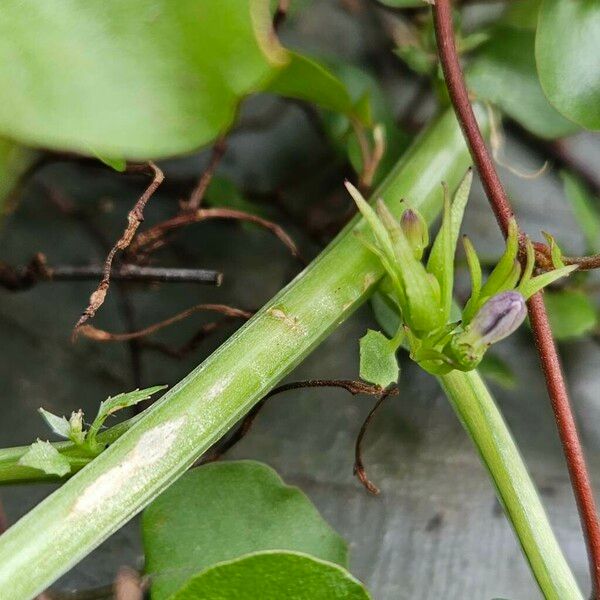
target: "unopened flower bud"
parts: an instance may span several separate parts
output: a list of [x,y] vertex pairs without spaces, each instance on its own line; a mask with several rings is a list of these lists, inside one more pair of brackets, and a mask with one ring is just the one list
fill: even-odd
[[70,428],[70,432],[69,436],[72,441],[78,444],[82,443],[84,438],[83,427],[83,412],[80,410],[72,412],[69,421]]
[[473,334],[478,336],[480,344],[488,346],[507,337],[515,331],[525,319],[527,311],[524,297],[517,291],[506,291],[494,296],[487,301],[478,312],[471,323],[470,328]]
[[427,225],[421,214],[417,211],[409,208],[403,212],[400,223],[401,227],[413,250],[415,258],[419,260],[422,258],[425,249],[429,243],[429,235]]
[[480,362],[489,346],[509,336],[519,327],[525,318],[527,311],[524,297],[516,291],[506,291],[493,296],[484,304],[464,331],[455,335],[445,349],[445,353],[463,370],[470,370],[475,368]]

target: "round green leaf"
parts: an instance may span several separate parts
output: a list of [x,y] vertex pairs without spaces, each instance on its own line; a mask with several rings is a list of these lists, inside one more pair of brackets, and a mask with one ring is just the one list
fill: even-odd
[[544,95],[537,75],[535,63],[535,31],[504,26],[498,26],[493,29],[488,42],[480,48],[477,58],[467,73],[468,86],[481,99],[491,102],[534,134],[546,138],[557,138],[573,133],[579,129],[575,124],[566,119],[553,108]]
[[270,17],[267,0],[126,0],[65,0],[58,2],[40,2],[36,0],[3,0],[0,15],[0,134],[29,144],[133,159],[156,158],[190,151],[210,141],[231,124],[240,97],[260,88],[278,66],[286,62],[287,55],[270,34]]
[[187,582],[170,600],[350,600],[369,600],[370,597],[363,585],[338,565],[320,560],[304,554],[287,552],[264,552],[246,556],[234,561],[219,564],[201,573]]
[[591,332],[597,326],[597,316],[595,306],[589,297],[580,291],[563,290],[559,291],[545,291],[544,300],[548,313],[552,332],[557,340],[567,340],[581,337]]
[[539,76],[544,92],[555,108],[568,118],[588,129],[600,129],[600,2],[596,0],[544,0],[540,9],[536,41],[536,57]]
[[165,600],[191,576],[219,562],[231,560],[252,552],[278,549],[304,552],[343,566],[347,566],[347,547],[342,538],[324,521],[310,501],[299,489],[285,485],[274,470],[263,464],[251,461],[241,461],[210,464],[190,471],[169,488],[144,511],[142,523],[147,572],[152,576],[152,600]]

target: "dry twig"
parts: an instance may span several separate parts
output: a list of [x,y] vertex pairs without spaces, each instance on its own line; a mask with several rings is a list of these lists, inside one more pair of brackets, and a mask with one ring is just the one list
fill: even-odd
[[153,177],[152,181],[133,207],[128,214],[128,224],[121,237],[111,249],[106,258],[104,265],[102,278],[96,289],[91,295],[89,303],[74,328],[74,334],[76,334],[78,328],[95,315],[97,311],[103,304],[110,285],[110,278],[113,259],[118,252],[121,252],[129,247],[138,229],[144,218],[143,212],[147,203],[164,179],[163,173],[153,162],[149,162],[148,167],[153,171]]
[[103,342],[121,342],[146,337],[162,329],[187,318],[193,314],[204,311],[208,311],[217,312],[231,318],[249,319],[254,313],[222,304],[198,304],[169,318],[149,326],[138,331],[125,333],[113,333],[99,329],[91,325],[84,325],[80,327],[79,333],[92,340]]

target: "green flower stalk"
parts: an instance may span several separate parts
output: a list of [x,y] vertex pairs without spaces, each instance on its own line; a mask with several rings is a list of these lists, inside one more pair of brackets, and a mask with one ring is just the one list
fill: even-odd
[[[448,189],[444,184],[444,207],[441,227],[432,245],[427,263],[421,261],[429,241],[426,222],[416,209],[405,206],[399,222],[385,203],[378,201],[374,210],[355,187],[346,182],[347,188],[370,227],[372,238],[360,235],[361,242],[378,256],[388,275],[381,288],[401,318],[399,329],[390,342],[390,348],[397,349],[401,343],[407,343],[412,359],[431,374],[442,375],[453,370],[470,371],[477,367],[490,345],[503,339],[515,331],[526,317],[526,300],[544,287],[576,269],[577,265],[563,266],[534,277],[535,250],[530,240],[525,240],[527,259],[524,269],[517,259],[519,239],[516,221],[511,222],[505,252],[483,285],[480,262],[471,242],[465,237],[463,241],[472,282],[471,295],[463,310],[460,320],[452,320],[454,263],[459,233],[472,182],[472,172],[469,168],[451,202]],[[382,360],[390,361],[389,353]]]

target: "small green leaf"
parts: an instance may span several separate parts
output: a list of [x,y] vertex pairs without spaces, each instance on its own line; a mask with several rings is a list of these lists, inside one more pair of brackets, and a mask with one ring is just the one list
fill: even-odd
[[380,332],[372,330],[368,330],[367,334],[360,339],[360,376],[363,380],[380,386],[385,389],[389,384],[397,382],[399,374],[399,368],[396,356],[396,349],[391,342]]
[[70,435],[71,429],[69,422],[64,416],[60,417],[40,407],[39,412],[50,428],[54,433],[63,438],[68,439]]
[[[289,550],[307,553],[343,566],[347,566],[347,548],[343,539],[332,530],[309,500],[298,488],[287,486],[269,466],[251,461],[240,461],[209,464],[188,472],[158,497],[143,513],[142,528],[147,572],[152,575],[152,600],[166,600],[193,575],[220,562],[239,558],[248,553],[266,550]],[[254,590],[256,599],[263,597]]]
[[582,337],[592,332],[596,327],[598,323],[596,307],[590,298],[581,291],[566,290],[548,291],[544,294],[544,302],[549,316],[551,328],[555,338],[559,340],[568,340]]
[[510,366],[502,359],[493,353],[487,352],[479,364],[477,368],[484,378],[497,384],[506,389],[515,389],[517,382],[516,376]]
[[[230,208],[261,216],[266,216],[266,211],[259,204],[249,201],[241,194],[239,189],[231,180],[218,176],[214,176],[211,180],[203,201],[207,206],[223,207]],[[243,225],[249,225],[247,222]]]
[[119,394],[113,397],[109,397],[105,401],[101,402],[99,410],[95,420],[101,419],[103,420],[110,415],[118,411],[128,407],[133,406],[149,398],[153,395],[167,387],[166,385],[159,385],[140,390],[138,389],[132,391]]
[[579,130],[577,126],[563,117],[547,100],[540,85],[536,70],[534,48],[535,44],[534,31],[503,26],[498,26],[492,30],[490,40],[479,49],[476,58],[467,73],[467,81],[470,89],[481,99],[491,102],[534,134],[546,138],[555,138],[564,136]]
[[170,600],[341,600],[369,600],[370,596],[362,584],[343,568],[338,565],[296,552],[271,551],[250,554],[235,560],[218,564],[200,573],[188,581]]
[[69,461],[66,457],[61,454],[47,441],[37,440],[19,460],[19,464],[40,470],[48,474],[63,476],[69,473],[71,469]]
[[600,252],[600,215],[597,209],[598,202],[592,195],[582,182],[578,178],[566,171],[562,171],[561,176],[563,180],[565,194],[573,209],[574,216],[586,239],[586,244],[587,250],[591,253],[595,253]]
[[596,0],[544,0],[540,8],[535,48],[538,73],[543,90],[552,105],[567,118],[584,127],[594,130],[600,129],[600,52],[598,47],[600,38],[600,2]]

